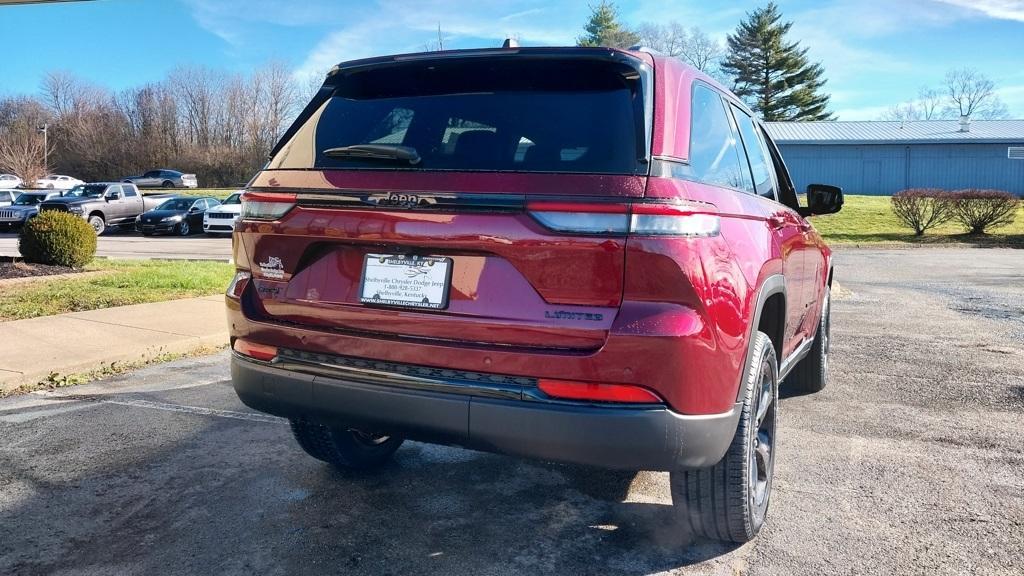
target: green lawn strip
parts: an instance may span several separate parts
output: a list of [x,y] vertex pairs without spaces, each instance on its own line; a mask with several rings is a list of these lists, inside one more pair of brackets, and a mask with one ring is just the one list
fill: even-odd
[[97,259],[86,270],[100,270],[108,273],[84,278],[41,279],[35,282],[0,288],[0,321],[14,320],[127,305],[217,294],[224,290],[234,271],[233,265],[224,262],[152,260],[113,260]]
[[955,243],[963,243],[981,246],[995,246],[1024,247],[1024,205],[1019,209],[1015,221],[1012,225],[997,229],[983,236],[970,236],[954,221],[948,222],[934,229],[928,230],[923,237],[915,237],[910,229],[902,226],[892,211],[890,197],[879,196],[846,195],[843,209],[837,214],[811,217],[811,222],[828,242],[838,244],[909,245],[937,245]]

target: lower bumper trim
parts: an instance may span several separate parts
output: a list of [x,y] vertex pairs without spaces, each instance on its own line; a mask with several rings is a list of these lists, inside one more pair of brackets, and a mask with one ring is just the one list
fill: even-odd
[[231,364],[233,385],[240,399],[253,409],[287,418],[307,420],[326,424],[368,428],[378,432],[402,435],[415,440],[447,444],[519,456],[609,468],[632,470],[670,470],[712,466],[720,460],[734,437],[741,406],[722,414],[694,416],[678,414],[662,406],[626,407],[578,403],[532,401],[397,387],[377,382],[372,383],[283,369],[271,363],[255,362],[233,354]]

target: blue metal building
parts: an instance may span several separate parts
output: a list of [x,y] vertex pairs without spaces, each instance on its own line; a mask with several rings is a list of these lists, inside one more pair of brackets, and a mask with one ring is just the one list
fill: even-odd
[[939,188],[953,190],[968,188],[998,189],[1024,196],[1024,120],[1001,120],[981,121],[940,120],[907,122],[891,121],[781,122],[767,123],[768,132],[777,143],[798,189],[802,192],[810,182],[841,186],[848,194],[889,195],[908,188]]

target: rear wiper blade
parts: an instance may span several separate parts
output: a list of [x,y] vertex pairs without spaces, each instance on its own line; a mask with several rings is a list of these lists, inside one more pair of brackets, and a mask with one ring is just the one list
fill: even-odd
[[379,144],[362,144],[329,148],[322,151],[324,155],[333,158],[350,158],[405,161],[412,165],[418,164],[422,159],[415,148],[410,146]]

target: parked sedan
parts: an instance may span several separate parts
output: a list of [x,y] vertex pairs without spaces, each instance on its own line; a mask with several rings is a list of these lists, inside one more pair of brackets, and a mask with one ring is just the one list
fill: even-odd
[[237,192],[232,194],[218,206],[210,208],[204,215],[203,224],[203,231],[210,235],[219,234],[230,234],[233,232],[235,223],[238,219],[241,212],[241,192]]
[[122,182],[130,182],[141,188],[154,188],[158,187],[167,188],[183,187],[186,188],[197,188],[198,184],[195,174],[186,174],[176,170],[160,169],[147,171],[140,176],[132,176],[124,178]]
[[219,200],[211,197],[199,197],[180,196],[170,198],[152,210],[142,213],[136,220],[136,229],[144,235],[149,236],[155,233],[171,233],[186,237],[193,232],[202,230],[202,226],[205,212],[211,207],[220,205]]
[[0,189],[15,189],[21,186],[23,182],[22,179],[15,175],[11,174],[0,174]]
[[51,174],[37,180],[35,187],[41,189],[47,189],[68,190],[78,185],[86,183],[74,177],[63,175]]
[[7,230],[18,229],[38,214],[39,204],[52,198],[60,197],[63,192],[55,191],[48,192],[21,192],[12,205],[0,209],[0,230]]

